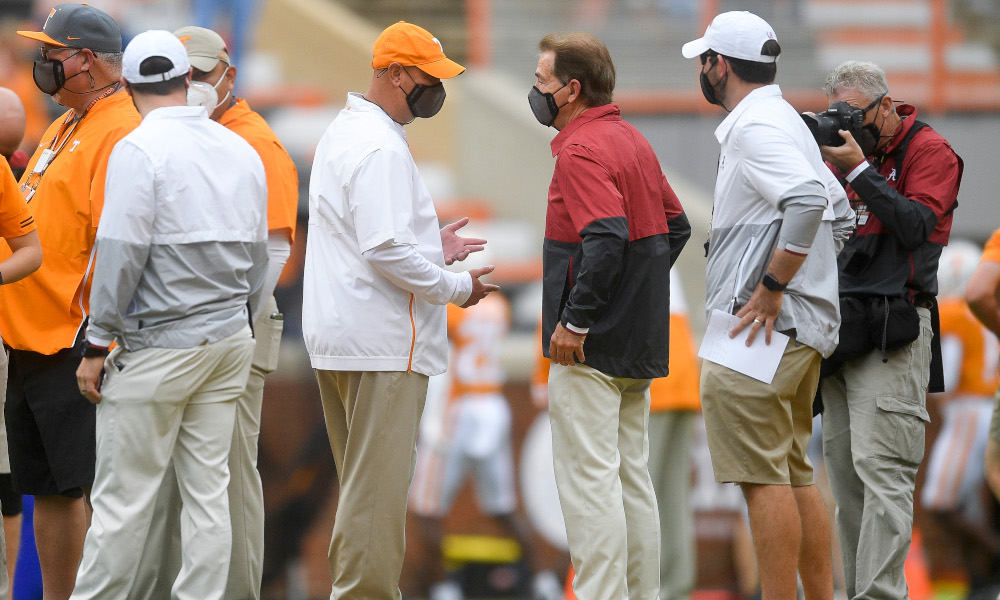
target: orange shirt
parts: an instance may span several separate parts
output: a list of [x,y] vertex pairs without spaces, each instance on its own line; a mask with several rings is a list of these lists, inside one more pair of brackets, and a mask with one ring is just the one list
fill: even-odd
[[[27,194],[30,188],[25,185],[38,179],[35,192],[27,201],[34,216],[44,255],[42,266],[32,275],[20,281],[0,287],[0,330],[7,344],[16,349],[51,354],[73,346],[87,315],[94,256],[94,241],[104,199],[104,182],[108,158],[115,144],[140,123],[141,119],[127,93],[119,92],[97,101],[75,127],[65,119],[73,112],[69,111],[48,127],[23,176],[21,191]],[[51,147],[60,149],[40,178],[33,171],[40,158]],[[11,255],[8,248],[0,244],[0,261]]]
[[21,193],[8,163],[4,157],[0,155],[0,237],[7,238],[16,238],[27,234],[36,229],[33,217]]
[[451,382],[451,398],[456,399],[469,394],[501,393],[505,377],[501,362],[501,346],[510,326],[510,309],[508,301],[500,294],[493,292],[471,307],[464,309],[453,304],[448,304],[448,334],[451,344],[449,375]]
[[985,246],[981,257],[981,261],[988,261],[1000,263],[1000,229],[996,229],[990,237]]
[[939,299],[940,324],[942,341],[953,338],[961,344],[961,364],[956,387],[949,395],[955,397],[966,397],[970,396],[991,397],[1000,383],[997,365],[1000,358],[1000,346],[995,336],[975,318],[964,299],[951,297]]
[[[679,314],[671,311],[670,320],[669,363],[669,376],[654,379],[650,387],[651,411],[681,410],[700,411],[699,370],[694,342],[689,321],[686,314]],[[672,288],[671,299],[673,305],[676,297]]]
[[291,158],[273,131],[262,117],[251,109],[245,100],[240,99],[222,115],[219,122],[242,137],[256,150],[264,165],[268,191],[268,231],[284,231],[294,242],[298,205],[298,182],[297,171]]

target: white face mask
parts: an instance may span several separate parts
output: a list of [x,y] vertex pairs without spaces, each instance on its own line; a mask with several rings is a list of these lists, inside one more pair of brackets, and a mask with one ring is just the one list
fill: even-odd
[[187,102],[188,106],[204,106],[210,115],[229,98],[229,92],[219,101],[217,93],[217,89],[224,79],[230,67],[227,67],[215,85],[199,81],[191,81],[187,93]]

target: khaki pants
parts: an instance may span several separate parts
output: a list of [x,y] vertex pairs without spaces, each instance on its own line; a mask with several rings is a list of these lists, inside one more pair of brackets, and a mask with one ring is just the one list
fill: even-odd
[[647,465],[648,452],[649,388],[651,380],[611,377],[581,363],[570,367],[552,364],[549,377],[549,409],[552,429],[553,461],[559,499],[565,521],[572,563],[576,574],[572,587],[580,600],[656,600],[660,595],[659,567],[660,527],[655,496]]
[[215,343],[184,349],[151,348],[129,353],[119,346],[105,361],[106,377],[102,401],[97,408],[97,464],[91,498],[94,511],[72,600],[126,598],[131,588],[162,480],[169,462],[173,462],[183,503],[180,522],[184,556],[170,597],[176,600],[221,600],[226,584],[232,541],[227,491],[229,480],[228,462],[237,399],[246,386],[254,343],[247,327],[240,333]]
[[698,419],[698,412],[691,410],[669,410],[650,413],[649,418],[649,452],[648,465],[655,492],[660,524],[660,600],[687,600],[694,586],[696,571],[695,559],[694,520],[690,499],[691,491],[691,448],[693,441],[693,428]]
[[405,523],[408,489],[413,475],[418,427],[426,396],[428,377],[417,373],[397,372],[350,372],[315,370],[323,405],[325,422],[341,486],[329,554],[329,561],[333,584],[331,600],[399,600],[401,596],[398,586],[405,549]]
[[[257,468],[258,444],[265,377],[277,368],[283,321],[269,318],[278,312],[273,296],[265,301],[265,310],[254,324],[256,344],[246,388],[237,401],[236,415],[229,460],[230,480],[228,491],[233,542],[225,600],[256,600],[260,598],[264,544],[264,511],[262,482]],[[134,585],[129,595],[129,600],[161,600],[169,597],[171,588],[181,568],[180,517],[182,503],[173,466],[169,465],[156,501],[155,518],[151,525]]]
[[707,361],[703,364],[700,389],[708,442],[716,480],[720,483],[746,483],[766,485],[789,485],[797,487],[813,485],[813,469],[807,454],[807,447],[812,431],[812,405],[818,385],[821,357],[815,349],[790,339],[772,382],[767,384],[723,366]]
[[927,420],[926,403],[932,334],[929,311],[919,307],[921,336],[908,346],[888,354],[888,362],[883,364],[881,351],[877,350],[845,364],[837,374],[825,378],[822,383],[824,456],[832,492],[837,505],[836,520],[844,566],[848,599],[908,598],[903,568],[910,544],[913,521],[913,498],[916,474],[924,453],[924,428]]

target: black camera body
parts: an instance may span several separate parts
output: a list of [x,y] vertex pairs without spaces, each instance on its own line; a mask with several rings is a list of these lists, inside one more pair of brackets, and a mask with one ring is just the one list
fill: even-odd
[[827,110],[813,115],[802,113],[801,117],[820,146],[841,146],[846,142],[839,134],[839,130],[848,130],[855,139],[859,139],[864,118],[864,111],[841,101],[831,104]]

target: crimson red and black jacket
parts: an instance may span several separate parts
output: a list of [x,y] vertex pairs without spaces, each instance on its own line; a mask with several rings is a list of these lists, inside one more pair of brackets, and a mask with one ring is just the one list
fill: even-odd
[[963,171],[963,162],[944,138],[929,126],[920,126],[910,137],[900,164],[897,151],[917,121],[917,112],[914,106],[903,104],[896,110],[903,119],[902,126],[888,146],[871,159],[871,165],[856,176],[847,188],[848,197],[857,214],[857,228],[839,256],[840,296],[902,296],[915,303],[931,300],[937,293],[937,268],[943,246],[947,245]]
[[662,173],[657,157],[646,139],[621,117],[617,105],[611,104],[589,109],[571,121],[552,141],[551,148],[557,162],[549,189],[543,256],[543,299],[542,352],[548,358],[549,342],[558,322],[577,329],[589,329],[584,347],[587,365],[611,376],[642,379],[668,375],[669,311],[669,271],[690,235],[690,227],[679,201]]

